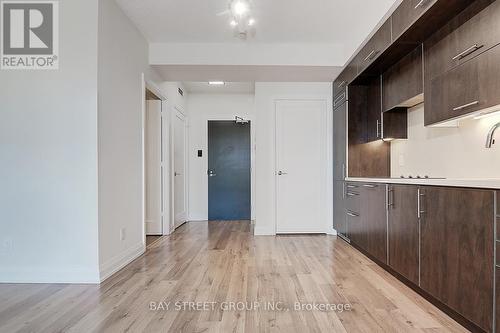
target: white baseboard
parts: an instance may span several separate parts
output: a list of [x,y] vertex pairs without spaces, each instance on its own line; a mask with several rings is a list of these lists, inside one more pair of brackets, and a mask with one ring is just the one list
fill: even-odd
[[255,224],[254,231],[254,235],[257,236],[275,236],[276,234],[276,232],[273,227],[265,227],[263,228],[258,226],[258,224]]
[[140,256],[145,252],[145,246],[142,242],[132,247],[122,253],[117,255],[101,265],[100,266],[100,282],[104,281],[118,271]]
[[4,267],[0,268],[0,283],[50,283],[73,284],[96,284],[100,283],[99,276],[99,271],[96,264],[96,269],[77,267],[68,267],[67,269],[40,267]]

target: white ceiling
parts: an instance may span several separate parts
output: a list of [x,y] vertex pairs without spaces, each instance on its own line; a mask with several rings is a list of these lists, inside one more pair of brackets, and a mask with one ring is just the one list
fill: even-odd
[[[257,20],[255,37],[246,42],[279,43],[342,43],[347,45],[353,42],[360,43],[397,0],[253,0],[254,16]],[[234,38],[230,28],[228,16],[216,16],[227,8],[229,0],[117,0],[129,17],[134,21],[150,42],[176,43],[241,42]]]
[[216,70],[222,70],[220,79],[233,82],[254,81],[288,81],[292,80],[317,81],[332,81],[340,69],[380,23],[383,18],[388,16],[401,0],[252,0],[256,22],[256,36],[245,41],[235,38],[229,24],[229,16],[216,16],[227,9],[229,0],[116,0],[134,23],[150,42],[150,62],[166,80],[193,81],[211,80]]
[[209,85],[207,81],[202,82],[183,82],[183,84],[188,93],[212,93],[219,94],[217,93],[230,94],[253,94],[255,91],[255,86],[254,82],[225,82],[225,85],[219,86]]

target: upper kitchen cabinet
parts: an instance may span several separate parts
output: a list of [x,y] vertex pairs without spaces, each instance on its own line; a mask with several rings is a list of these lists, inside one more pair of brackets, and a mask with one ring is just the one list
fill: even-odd
[[398,38],[409,28],[413,25],[415,21],[419,18],[430,8],[439,0],[404,0],[398,7],[395,11],[392,16],[392,34],[394,40]]
[[[500,1],[495,1],[484,9],[484,2],[492,2],[490,1],[478,1],[475,5],[470,7],[452,21],[434,36],[424,43],[425,53],[426,80],[430,80],[466,62],[500,43]],[[479,4],[483,4],[482,6],[478,8]],[[446,35],[442,38],[442,34]]]
[[379,29],[374,35],[361,50],[356,60],[358,69],[357,71],[359,75],[369,66],[370,66],[377,57],[389,47],[392,41],[391,34],[391,21],[389,18]]
[[383,111],[388,111],[397,107],[411,107],[423,102],[423,53],[422,46],[418,46],[417,48],[402,59],[383,74],[382,79],[383,101]]
[[483,110],[500,104],[500,46],[497,46],[470,60],[446,73],[431,80],[429,87],[429,93],[425,100],[425,125],[430,125],[440,123],[460,117],[476,111]]
[[[333,84],[333,92],[334,100],[335,100],[343,93],[345,94],[347,85],[351,83],[351,82],[357,75],[357,69],[353,62],[350,62],[344,69],[336,79]],[[344,100],[346,96],[344,95]],[[341,102],[340,99],[339,102]]]

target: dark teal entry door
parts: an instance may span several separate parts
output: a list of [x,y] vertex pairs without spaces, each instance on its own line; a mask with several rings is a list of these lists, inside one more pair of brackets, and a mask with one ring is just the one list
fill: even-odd
[[209,220],[249,220],[251,217],[251,152],[250,123],[243,123],[238,124],[234,121],[208,121],[208,216]]

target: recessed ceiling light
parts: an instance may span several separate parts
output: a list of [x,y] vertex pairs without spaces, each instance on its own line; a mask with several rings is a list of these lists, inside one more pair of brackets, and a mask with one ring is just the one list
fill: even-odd
[[236,1],[233,6],[233,10],[235,15],[241,16],[248,12],[249,8],[249,4],[243,1]]
[[248,22],[248,23],[249,26],[253,26],[255,23],[255,19],[254,18],[250,18]]
[[217,85],[215,86],[225,85],[225,82],[223,81],[209,81],[208,84],[211,85]]
[[237,26],[238,23],[234,20],[234,19],[230,21],[230,25],[233,27]]

